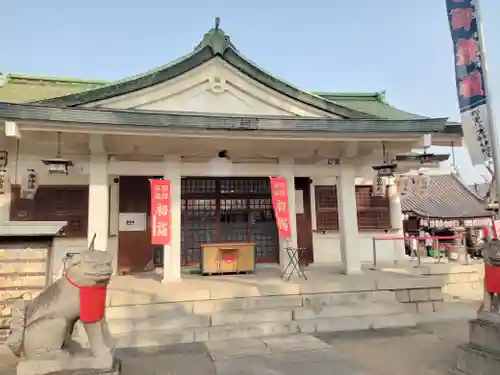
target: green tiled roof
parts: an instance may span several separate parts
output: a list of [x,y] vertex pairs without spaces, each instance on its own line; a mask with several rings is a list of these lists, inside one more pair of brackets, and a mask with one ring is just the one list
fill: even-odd
[[[47,99],[61,96],[107,85],[112,81],[96,80],[89,80],[70,78],[46,77],[34,76],[15,74],[11,74],[0,80],[0,102],[17,103],[24,103],[32,101]],[[403,120],[410,119],[420,119],[425,117],[400,110],[388,104],[383,93],[355,93],[311,92],[315,95],[348,108],[382,118]]]
[[384,92],[370,93],[340,93],[320,92],[315,94],[328,100],[349,108],[376,116],[381,118],[388,119],[406,120],[421,119],[426,117],[401,110],[390,105],[387,101]]
[[109,82],[97,80],[89,80],[69,78],[49,77],[32,76],[17,74],[0,74],[0,101],[12,103],[20,103],[57,97],[65,95],[79,92],[104,85]]

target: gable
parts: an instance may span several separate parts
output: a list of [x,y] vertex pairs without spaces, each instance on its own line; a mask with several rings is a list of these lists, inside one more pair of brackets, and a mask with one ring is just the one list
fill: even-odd
[[87,107],[97,107],[119,109],[138,109],[143,110],[241,114],[250,115],[289,115],[319,117],[338,117],[330,113],[308,105],[275,91],[265,86],[231,66],[220,57],[214,57],[208,61],[170,80],[135,91],[100,101],[83,105]]

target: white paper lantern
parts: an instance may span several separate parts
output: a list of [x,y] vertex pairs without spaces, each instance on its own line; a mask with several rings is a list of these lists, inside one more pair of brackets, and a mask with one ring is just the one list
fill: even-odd
[[411,178],[407,176],[403,175],[399,175],[397,176],[396,177],[396,184],[398,191],[400,195],[406,195],[409,191],[413,183]]
[[20,195],[21,199],[34,199],[37,192],[39,186],[38,181],[38,176],[37,172],[33,169],[27,169],[25,173],[23,174],[21,182],[21,188]]
[[374,179],[373,181],[372,188],[372,196],[381,197],[387,196],[386,195],[386,185],[382,176],[377,175]]

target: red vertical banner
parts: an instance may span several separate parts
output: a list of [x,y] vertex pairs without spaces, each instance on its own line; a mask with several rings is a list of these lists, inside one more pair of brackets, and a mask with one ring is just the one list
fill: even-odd
[[150,180],[151,196],[151,242],[155,245],[171,245],[171,188],[170,180],[155,180]]
[[288,240],[291,236],[290,219],[288,192],[287,182],[286,178],[280,177],[270,177],[271,188],[272,202],[273,207],[275,215],[276,223],[278,228],[279,236]]

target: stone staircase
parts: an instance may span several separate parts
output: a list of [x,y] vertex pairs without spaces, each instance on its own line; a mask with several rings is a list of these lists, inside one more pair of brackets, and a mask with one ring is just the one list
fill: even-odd
[[[287,295],[204,300],[187,302],[171,302],[152,304],[113,306],[107,308],[107,317],[110,330],[117,342],[117,347],[134,347],[157,346],[189,342],[201,342],[233,338],[259,337],[303,332],[310,333],[328,331],[342,331],[414,326],[415,322],[404,303],[398,302],[392,290]],[[77,336],[81,336],[78,328]]]

